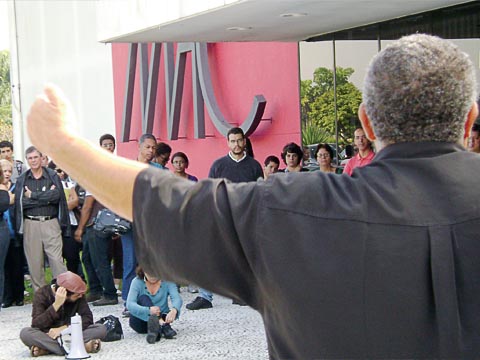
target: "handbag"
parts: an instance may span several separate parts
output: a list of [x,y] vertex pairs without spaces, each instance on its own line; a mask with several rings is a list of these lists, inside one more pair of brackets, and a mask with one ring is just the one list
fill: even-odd
[[112,315],[108,315],[108,316],[102,318],[95,322],[97,324],[102,324],[106,326],[107,331],[105,339],[103,341],[107,342],[116,341],[121,339],[124,338],[122,326],[120,322],[119,318],[116,317]]
[[106,235],[110,235],[117,234],[121,235],[126,233],[131,230],[132,225],[129,221],[119,216],[110,210],[105,208],[98,212],[96,217],[94,225],[94,230],[102,233]]

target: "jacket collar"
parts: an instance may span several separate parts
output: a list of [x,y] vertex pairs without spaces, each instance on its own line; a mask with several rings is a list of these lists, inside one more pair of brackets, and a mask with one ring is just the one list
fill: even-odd
[[464,147],[456,143],[444,142],[410,142],[406,143],[398,143],[389,145],[377,153],[372,162],[373,163],[386,159],[423,158],[428,158],[450,153],[455,152],[464,152],[466,151]]

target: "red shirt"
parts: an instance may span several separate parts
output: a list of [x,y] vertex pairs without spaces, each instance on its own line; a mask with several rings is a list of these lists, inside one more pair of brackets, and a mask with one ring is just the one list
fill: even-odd
[[361,157],[359,153],[357,154],[349,160],[345,167],[343,172],[346,173],[351,176],[354,169],[354,168],[358,167],[362,167],[367,165],[370,164],[373,159],[375,155],[375,153],[371,150],[370,150],[367,156],[363,158]]

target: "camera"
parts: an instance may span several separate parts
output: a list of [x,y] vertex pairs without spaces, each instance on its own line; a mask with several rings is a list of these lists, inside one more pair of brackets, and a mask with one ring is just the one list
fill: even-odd
[[131,222],[119,216],[110,210],[105,208],[99,211],[96,217],[93,229],[106,235],[111,235],[116,234],[121,235],[127,233],[131,228]]

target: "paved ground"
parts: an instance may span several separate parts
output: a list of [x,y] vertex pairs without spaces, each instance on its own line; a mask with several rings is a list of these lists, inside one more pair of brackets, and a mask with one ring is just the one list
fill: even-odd
[[[185,309],[185,304],[189,303],[196,295],[187,293],[186,288],[182,288],[181,294],[184,301],[180,318],[172,327],[179,333],[174,340],[162,340],[154,345],[146,343],[145,336],[133,332],[128,325],[128,320],[121,317],[122,305],[99,307],[91,307],[95,321],[103,316],[111,314],[121,318],[125,338],[117,342],[103,343],[101,351],[92,355],[91,359],[139,360],[144,359],[246,359],[268,359],[266,340],[262,322],[259,314],[250,308],[231,304],[231,300],[215,295],[214,302],[214,308],[205,310],[193,311]],[[0,360],[6,360],[30,358],[28,348],[19,340],[18,335],[22,327],[30,325],[31,304],[20,307],[11,307],[0,311]],[[48,355],[40,358],[45,360],[52,359],[62,359],[62,357]]]

